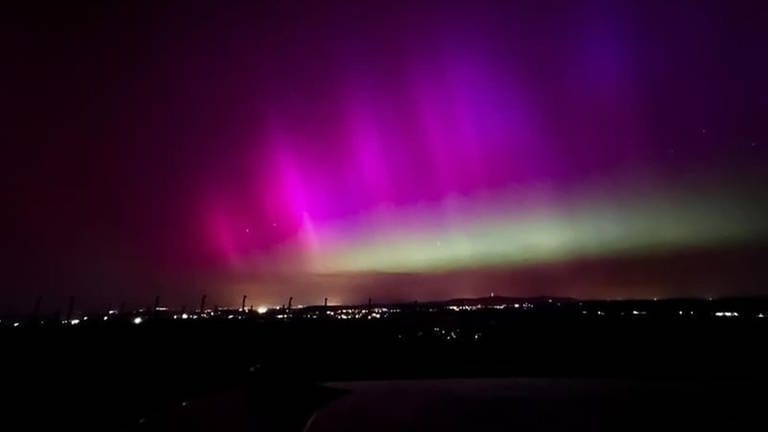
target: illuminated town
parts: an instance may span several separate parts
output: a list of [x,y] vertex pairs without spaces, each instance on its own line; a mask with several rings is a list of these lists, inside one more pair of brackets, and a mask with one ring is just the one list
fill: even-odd
[[661,319],[690,320],[759,320],[768,317],[768,298],[690,299],[620,300],[580,300],[568,298],[508,298],[491,296],[477,299],[458,299],[445,301],[383,305],[371,303],[356,305],[293,305],[291,297],[286,305],[279,306],[259,305],[245,305],[245,297],[241,306],[236,308],[218,307],[206,308],[204,298],[197,310],[174,309],[159,305],[159,299],[154,307],[126,311],[110,309],[100,313],[82,313],[70,311],[67,317],[33,316],[14,318],[4,317],[0,322],[0,327],[24,327],[104,325],[127,322],[136,325],[170,321],[245,320],[256,322],[303,321],[322,320],[392,320],[415,315],[452,317],[467,314],[490,317],[503,316],[538,318],[556,317],[574,319],[614,319],[657,320]]

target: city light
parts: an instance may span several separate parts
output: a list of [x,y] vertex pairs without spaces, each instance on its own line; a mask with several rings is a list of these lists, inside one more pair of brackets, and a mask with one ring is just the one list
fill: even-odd
[[[259,315],[264,315],[262,319],[310,319],[317,320],[325,318],[339,320],[386,320],[406,311],[398,307],[386,306],[368,307],[361,305],[350,305],[332,308],[316,306],[307,306],[302,309],[296,307],[289,310],[282,308],[274,309],[266,305],[259,305],[248,309],[256,314],[250,314],[240,309],[223,309],[216,311],[211,310],[200,314],[179,311],[166,316],[153,317],[153,321],[157,319],[160,323],[165,319],[179,319],[190,320],[200,318],[234,320],[247,320]],[[585,318],[592,316],[608,317],[612,316],[649,317],[656,319],[664,319],[664,317],[692,317],[699,314],[690,308],[659,309],[655,307],[647,310],[627,308],[623,310],[609,311],[602,309],[602,303],[585,302],[573,302],[571,312]],[[418,309],[423,312],[435,313],[441,311],[459,313],[469,313],[494,310],[507,310],[514,314],[524,313],[532,313],[541,303],[527,302],[496,304],[447,304]],[[734,318],[748,316],[754,319],[763,319],[768,317],[768,312],[724,310],[702,310],[700,315],[721,318]],[[87,316],[83,315],[75,318],[58,321],[64,325],[77,325],[86,324]],[[129,316],[128,319],[134,324],[141,324],[149,318],[145,313],[140,316]],[[102,321],[112,321],[113,309],[96,315],[96,321],[100,316]],[[24,322],[15,323],[11,321],[9,326],[20,327]],[[276,315],[269,315],[269,311],[274,311]],[[451,338],[459,339],[457,334]],[[662,304],[662,299],[656,301]],[[141,314],[140,310],[134,313]]]
[[727,311],[725,312],[717,312],[716,311],[715,316],[720,317],[737,317],[739,316],[738,312],[731,312]]

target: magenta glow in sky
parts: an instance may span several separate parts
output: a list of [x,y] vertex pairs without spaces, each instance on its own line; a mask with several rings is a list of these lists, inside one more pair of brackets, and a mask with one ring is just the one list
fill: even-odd
[[[420,60],[431,66],[427,71],[406,63],[398,76],[373,72],[365,79],[341,81],[325,113],[319,116],[275,110],[263,134],[254,138],[256,148],[263,149],[253,160],[254,188],[233,200],[258,201],[258,214],[228,210],[214,207],[214,239],[223,254],[230,256],[243,253],[238,247],[258,246],[260,237],[270,238],[273,234],[262,235],[263,230],[272,230],[283,235],[295,234],[301,230],[307,232],[307,247],[313,247],[311,227],[314,223],[326,223],[371,211],[382,206],[405,206],[423,202],[437,203],[451,196],[481,194],[505,188],[515,181],[536,181],[546,167],[542,135],[537,138],[535,115],[523,92],[510,88],[513,83],[494,77],[488,61],[477,54],[475,60],[445,53],[436,58]],[[310,107],[318,101],[305,101]]]
[[[382,297],[398,297],[413,280],[415,295],[448,296],[484,292],[499,280],[473,272],[490,266],[515,272],[527,266],[568,261],[765,247],[765,187],[768,164],[766,32],[766,6],[717,2],[567,2],[543,5],[538,2],[283,2],[217,7],[194,1],[176,5],[24,10],[10,26],[18,45],[10,54],[12,115],[7,177],[9,202],[5,235],[10,292],[18,296],[79,294],[98,299],[153,297],[155,293],[186,300],[206,291],[212,296],[280,299],[290,292],[298,298],[336,289],[347,298],[369,290]],[[584,286],[585,292],[604,296],[622,288]],[[453,271],[457,278],[440,279],[441,291],[427,278]],[[651,291],[650,284],[634,284],[640,296]],[[462,280],[461,287],[446,287],[447,280]],[[672,283],[655,292],[676,293]],[[381,281],[368,272],[387,273]]]
[[[464,237],[465,260],[454,258],[453,265],[478,265],[490,243],[475,236],[481,226],[491,224],[498,235],[524,223],[546,236],[564,236],[581,229],[573,207],[579,207],[579,218],[597,218],[620,202],[638,207],[633,214],[659,223],[640,233],[631,222],[610,228],[622,232],[609,239],[594,233],[597,249],[613,250],[639,236],[654,236],[657,247],[707,246],[718,235],[704,235],[711,223],[683,242],[666,245],[663,236],[683,228],[670,221],[664,226],[664,211],[645,206],[659,197],[633,196],[639,188],[646,195],[664,194],[667,188],[688,188],[699,200],[683,195],[668,210],[680,224],[682,214],[691,215],[685,205],[698,205],[707,210],[704,219],[740,219],[749,197],[738,197],[738,205],[727,209],[721,196],[706,197],[718,181],[700,183],[708,178],[699,163],[716,155],[723,131],[706,131],[711,121],[694,105],[677,114],[675,129],[654,118],[662,107],[647,102],[649,80],[659,80],[657,91],[679,91],[668,80],[662,59],[647,59],[643,29],[633,25],[631,12],[587,8],[578,12],[561,11],[538,25],[525,22],[526,11],[504,10],[503,19],[486,10],[466,7],[423,16],[418,8],[404,12],[407,25],[364,32],[361,38],[341,36],[332,29],[319,40],[297,39],[295,58],[277,59],[276,74],[283,62],[303,65],[300,83],[274,76],[268,98],[253,116],[245,180],[226,195],[214,189],[205,206],[208,239],[222,263],[238,268],[254,265],[281,271],[424,269],[418,265],[394,266],[369,260],[364,268],[334,260],[335,265],[323,265],[330,255],[355,256],[389,246],[403,257],[399,262],[429,260],[430,246],[456,247],[457,237]],[[567,257],[589,252],[576,247]],[[738,240],[754,234],[746,228]],[[403,253],[403,247],[422,255]],[[553,249],[553,258],[565,255]],[[526,251],[514,253],[519,260]]]

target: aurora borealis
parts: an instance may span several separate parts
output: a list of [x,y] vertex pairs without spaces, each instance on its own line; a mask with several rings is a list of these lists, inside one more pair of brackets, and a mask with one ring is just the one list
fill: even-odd
[[[30,291],[58,295],[79,291],[97,300],[144,298],[155,292],[182,303],[205,292],[225,303],[246,294],[257,302],[276,303],[289,296],[308,304],[329,296],[338,303],[368,298],[417,299],[498,293],[601,296],[720,295],[768,292],[760,283],[742,284],[750,271],[754,281],[768,281],[760,263],[768,233],[768,169],[768,64],[761,54],[768,36],[766,6],[712,2],[477,2],[264,2],[257,5],[213,8],[203,2],[79,10],[63,18],[24,10],[17,29],[25,44],[14,57],[20,83],[14,169],[9,175],[13,200],[6,262],[14,263],[13,283],[39,287]],[[723,262],[717,256],[751,257],[723,267],[716,285],[698,291],[669,264],[669,279],[657,263],[697,253],[709,273]],[[518,274],[550,266],[558,267],[557,285]],[[644,281],[636,267],[623,279],[619,260],[654,262]],[[591,262],[587,275],[567,266]],[[591,288],[603,271],[610,283]]]

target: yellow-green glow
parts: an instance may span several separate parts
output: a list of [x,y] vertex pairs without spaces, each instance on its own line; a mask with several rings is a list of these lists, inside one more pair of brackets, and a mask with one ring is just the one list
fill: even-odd
[[[468,200],[432,207],[424,206],[395,214],[373,215],[355,221],[356,235],[347,238],[313,258],[313,270],[319,272],[358,271],[435,271],[467,267],[545,262],[600,256],[670,251],[683,249],[747,243],[768,237],[764,222],[765,212],[756,212],[748,196],[737,197],[706,193],[680,195],[671,192],[666,194],[616,197],[594,197],[565,203],[543,202],[534,206],[535,210],[517,211],[514,199]],[[343,229],[351,230],[348,223]],[[450,214],[463,215],[451,218]]]

